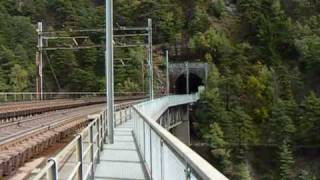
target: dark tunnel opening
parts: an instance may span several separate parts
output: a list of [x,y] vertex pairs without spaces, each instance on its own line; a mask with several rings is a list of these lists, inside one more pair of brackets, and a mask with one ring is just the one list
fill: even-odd
[[[189,91],[190,93],[194,93],[198,91],[198,87],[203,85],[203,82],[201,78],[200,78],[196,75],[191,73],[189,76]],[[185,94],[187,93],[186,86],[187,88],[186,78],[186,74],[179,76],[177,80],[176,79],[175,88],[175,93],[178,94]]]

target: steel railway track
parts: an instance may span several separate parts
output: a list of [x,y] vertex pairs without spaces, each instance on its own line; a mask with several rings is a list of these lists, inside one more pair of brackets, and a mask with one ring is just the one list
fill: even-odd
[[[36,115],[41,114],[47,112],[73,108],[84,106],[87,106],[95,104],[101,104],[105,102],[105,98],[101,97],[98,98],[84,99],[69,100],[63,99],[65,100],[54,100],[46,101],[30,102],[28,103],[24,102],[20,103],[8,104],[0,106],[0,124],[17,121],[21,119],[23,117]],[[136,100],[145,98],[145,96],[124,96],[122,97],[116,97],[115,101],[118,102],[122,102],[130,100]]]

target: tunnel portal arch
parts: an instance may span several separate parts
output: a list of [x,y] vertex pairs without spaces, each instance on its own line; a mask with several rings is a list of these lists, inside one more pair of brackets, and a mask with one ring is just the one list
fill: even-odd
[[[204,83],[202,79],[199,76],[192,73],[190,73],[189,76],[189,93],[194,93],[198,91],[198,87],[204,85]],[[182,74],[176,79],[175,86],[175,93],[178,94],[186,94],[187,92],[187,79],[186,74]]]
[[188,62],[188,65],[186,66],[186,63],[170,63],[169,69],[170,77],[170,93],[183,94],[187,93],[186,92],[186,85],[187,87],[186,80],[186,72],[187,74],[186,67],[190,67],[189,68],[189,87],[190,93],[195,92],[197,92],[198,88],[198,86],[205,85],[206,85],[208,74],[208,63],[196,62]]

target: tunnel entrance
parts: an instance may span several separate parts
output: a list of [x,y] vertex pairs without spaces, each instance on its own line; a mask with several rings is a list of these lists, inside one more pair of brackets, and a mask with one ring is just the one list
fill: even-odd
[[[196,75],[191,73],[189,75],[189,89],[190,93],[194,93],[198,91],[198,87],[203,85],[202,79]],[[180,76],[179,76],[176,81],[175,86],[175,93],[178,94],[185,94],[187,93],[186,89],[187,85],[186,80],[186,75],[184,74]]]

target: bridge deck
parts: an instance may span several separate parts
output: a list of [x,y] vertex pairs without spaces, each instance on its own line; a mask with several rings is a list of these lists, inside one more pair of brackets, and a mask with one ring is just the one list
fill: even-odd
[[133,125],[133,120],[131,120],[121,125],[114,130],[115,136],[115,143],[111,145],[112,144],[104,144],[104,149],[101,154],[100,162],[97,166],[95,175],[95,179],[100,180],[132,180],[142,180],[146,179],[143,163],[139,155],[137,147],[133,137],[132,131]]

